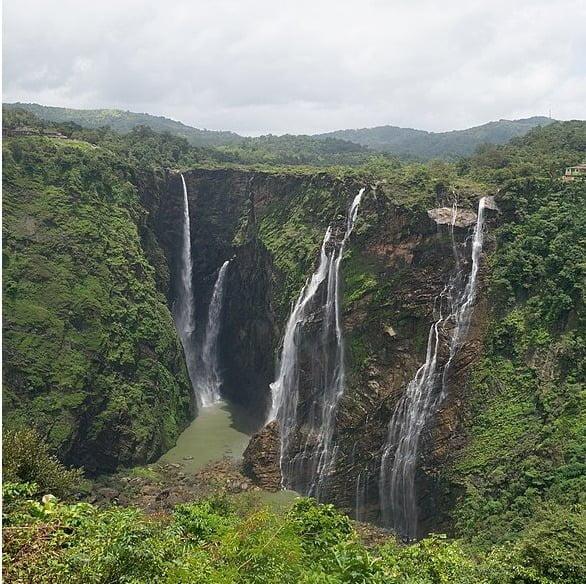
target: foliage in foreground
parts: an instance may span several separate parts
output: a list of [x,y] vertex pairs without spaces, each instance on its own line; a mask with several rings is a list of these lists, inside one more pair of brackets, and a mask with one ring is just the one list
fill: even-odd
[[115,507],[100,509],[87,503],[66,504],[46,495],[40,503],[31,496],[35,489],[26,484],[6,483],[3,497],[11,503],[5,520],[3,560],[5,582],[140,583],[146,582],[183,583],[371,583],[450,584],[484,582],[488,584],[538,584],[559,583],[572,584],[584,581],[586,573],[582,565],[580,544],[585,534],[584,515],[566,514],[557,521],[555,516],[531,529],[518,544],[494,549],[486,556],[476,557],[459,543],[433,536],[407,548],[390,541],[378,549],[367,549],[360,541],[348,518],[340,514],[330,505],[320,505],[310,499],[299,499],[285,515],[276,514],[256,502],[215,498],[177,506],[171,516],[148,516],[136,509]]
[[82,469],[70,469],[64,466],[55,455],[50,452],[49,447],[38,432],[32,429],[23,428],[16,430],[7,429],[3,434],[2,439],[3,461],[3,482],[35,484],[40,493],[50,493],[60,496],[66,495],[72,492],[78,487],[82,477]]

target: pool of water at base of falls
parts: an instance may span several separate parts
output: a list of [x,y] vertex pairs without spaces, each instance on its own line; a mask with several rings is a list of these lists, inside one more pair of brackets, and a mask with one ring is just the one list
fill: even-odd
[[[234,405],[222,401],[201,409],[197,416],[183,432],[179,437],[176,446],[163,455],[158,462],[163,464],[174,463],[181,464],[184,471],[188,473],[193,473],[210,463],[220,460],[225,457],[240,459],[250,439],[251,431],[243,423],[246,419],[246,414]],[[273,493],[262,491],[255,493],[271,507],[279,508],[288,506],[299,494],[295,492],[286,490]]]
[[226,457],[237,459],[241,458],[250,438],[250,434],[243,430],[239,422],[241,413],[234,405],[221,401],[207,407],[201,408],[196,417],[178,438],[177,444],[160,458],[159,463],[180,463],[187,472],[195,472],[210,463]]

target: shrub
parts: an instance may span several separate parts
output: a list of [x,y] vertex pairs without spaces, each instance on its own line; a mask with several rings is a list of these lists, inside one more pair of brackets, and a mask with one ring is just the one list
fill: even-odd
[[199,542],[206,542],[221,537],[235,522],[236,518],[232,508],[225,499],[217,498],[205,500],[195,503],[184,504],[176,506],[173,513],[175,525],[179,528],[181,535]]
[[394,542],[387,543],[381,550],[381,562],[386,582],[429,584],[471,584],[478,581],[474,575],[474,565],[466,555],[458,542],[449,542],[437,536],[432,536],[413,545],[407,546],[399,546]]
[[354,535],[354,531],[347,516],[341,514],[330,504],[318,504],[314,499],[304,498],[295,502],[289,514],[289,518],[297,533],[301,537],[303,546],[306,552],[318,554],[337,543],[351,540]]
[[3,471],[4,481],[35,484],[40,492],[49,492],[58,496],[63,496],[69,494],[78,487],[83,475],[82,469],[69,469],[61,463],[56,456],[50,453],[49,448],[37,431],[32,429],[20,429],[18,430],[5,430],[3,437]]

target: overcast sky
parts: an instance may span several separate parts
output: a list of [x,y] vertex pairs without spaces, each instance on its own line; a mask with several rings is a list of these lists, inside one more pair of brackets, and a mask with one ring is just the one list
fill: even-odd
[[547,115],[550,107],[556,119],[586,118],[586,1],[580,0],[196,0],[4,0],[3,101],[31,101],[49,105],[86,108],[109,107],[168,116],[197,127],[233,130],[244,134],[275,133],[305,133],[388,124],[432,130],[460,129],[495,119]]

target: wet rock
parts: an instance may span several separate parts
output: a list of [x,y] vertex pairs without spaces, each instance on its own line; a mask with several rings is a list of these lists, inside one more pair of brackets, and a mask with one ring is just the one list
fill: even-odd
[[254,483],[269,491],[276,491],[280,489],[281,485],[281,475],[279,463],[280,451],[280,443],[278,429],[276,422],[272,422],[252,437],[243,455],[244,463],[243,469],[245,474],[252,479]]
[[429,210],[428,209],[427,215],[439,225],[450,225],[453,223],[455,227],[462,228],[470,227],[476,223],[477,216],[474,211],[467,209],[457,209],[455,220],[453,209],[449,207],[441,207]]
[[383,328],[385,332],[388,336],[392,338],[396,336],[397,334],[395,330],[392,326],[388,325],[383,325]]
[[159,488],[157,485],[147,484],[142,487],[141,491],[140,491],[142,495],[154,495],[159,492]]

